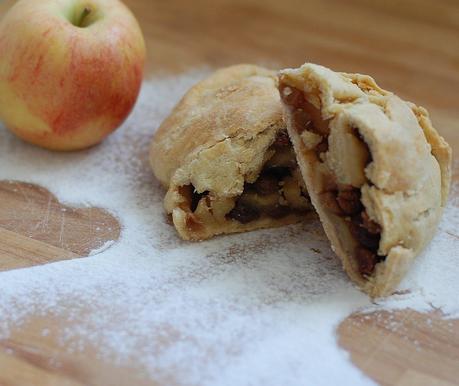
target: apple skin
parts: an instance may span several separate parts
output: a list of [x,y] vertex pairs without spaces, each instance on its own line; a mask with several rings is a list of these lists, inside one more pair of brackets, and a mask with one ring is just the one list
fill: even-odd
[[[138,23],[127,7],[117,0],[19,0],[8,12],[0,23],[0,118],[11,131],[24,140],[51,150],[69,151],[87,148],[100,142],[126,119],[135,104],[142,82],[145,57],[145,43]],[[74,25],[86,7],[91,10],[82,27]]]

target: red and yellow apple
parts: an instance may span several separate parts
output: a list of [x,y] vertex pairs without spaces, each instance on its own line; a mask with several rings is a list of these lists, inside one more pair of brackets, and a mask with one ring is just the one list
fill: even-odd
[[0,21],[0,118],[9,129],[24,140],[49,149],[66,151],[86,148],[100,142],[126,119],[136,102],[142,81],[145,56],[145,43],[138,23],[127,7],[117,0],[19,0]]

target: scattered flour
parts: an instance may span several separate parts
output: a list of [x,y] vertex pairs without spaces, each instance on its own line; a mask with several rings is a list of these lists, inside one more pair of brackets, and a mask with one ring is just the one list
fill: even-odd
[[[346,353],[337,346],[334,330],[340,321],[356,310],[409,307],[421,310],[440,308],[450,316],[459,315],[459,270],[458,257],[459,201],[451,202],[434,241],[420,258],[400,288],[411,292],[374,304],[351,285],[329,247],[327,240],[316,222],[277,229],[216,238],[202,243],[187,243],[180,240],[165,218],[162,203],[164,193],[152,176],[148,164],[148,146],[153,133],[186,89],[206,75],[208,71],[198,71],[183,75],[145,82],[139,101],[133,113],[123,127],[98,147],[78,153],[64,154],[48,152],[23,143],[0,127],[0,178],[37,183],[49,189],[65,204],[100,206],[114,213],[122,222],[122,235],[118,242],[93,252],[90,258],[72,260],[26,269],[0,273],[0,339],[37,314],[66,320],[66,328],[60,331],[60,343],[70,352],[83,350],[85,342],[96,343],[101,355],[120,365],[136,360],[138,368],[148,378],[164,384],[168,380],[181,385],[301,385],[367,385],[373,383],[351,364]],[[42,332],[43,336],[50,334],[48,326]]]
[[[88,256],[94,256],[99,254],[105,251],[111,247],[115,242],[114,240],[107,240],[103,245],[98,248],[91,250]],[[99,229],[96,229],[96,231],[99,231]]]

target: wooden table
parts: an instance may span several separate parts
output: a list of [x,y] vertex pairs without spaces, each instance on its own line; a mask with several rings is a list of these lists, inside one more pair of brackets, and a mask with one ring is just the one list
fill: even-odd
[[[148,48],[148,74],[178,73],[196,67],[219,67],[242,62],[254,62],[276,68],[296,66],[306,61],[317,62],[339,70],[372,74],[382,86],[430,109],[435,125],[455,149],[459,152],[459,2],[452,0],[345,0],[283,0],[234,0],[125,0],[138,18],[145,34]],[[459,384],[459,320],[444,320],[440,312],[422,314],[407,309],[393,313],[381,312],[365,315],[355,314],[346,319],[338,328],[338,342],[350,352],[352,361],[378,383],[386,385],[444,385]],[[84,256],[108,240],[117,240],[120,231],[118,221],[101,208],[83,209],[67,208],[65,238],[61,237],[62,205],[45,189],[29,184],[0,182],[0,271]],[[53,336],[41,336],[39,327],[49,323],[62,324],[59,320],[49,321],[37,316],[33,321],[13,331],[11,338],[0,342],[0,385],[29,385],[142,384],[133,380],[129,366],[120,368],[98,359],[96,347],[71,356],[61,349]],[[46,358],[51,354],[60,358],[62,367],[50,366]],[[0,3],[0,16],[15,2],[7,0]],[[403,327],[404,335],[390,328],[394,322]],[[95,225],[105,230],[96,237],[92,230]],[[416,344],[421,344],[424,350],[416,350]],[[34,251],[34,260],[29,259],[30,251]],[[14,210],[16,221],[11,220]]]

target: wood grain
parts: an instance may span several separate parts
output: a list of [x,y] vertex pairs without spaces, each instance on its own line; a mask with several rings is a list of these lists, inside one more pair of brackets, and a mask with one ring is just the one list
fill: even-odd
[[459,377],[459,320],[448,320],[439,312],[433,312],[425,314],[408,309],[407,310],[390,312],[385,311],[366,314],[355,314],[345,320],[338,328],[339,342],[345,349],[349,350],[354,363],[381,385],[452,385],[457,384]]
[[56,261],[76,258],[80,256],[71,252],[55,247],[50,244],[32,239],[22,235],[18,232],[13,232],[0,228],[0,271],[16,269],[45,264]]
[[[147,73],[151,76],[187,71],[199,67],[219,67],[242,62],[254,62],[276,68],[296,66],[306,61],[318,62],[339,70],[372,74],[380,85],[428,108],[438,129],[452,145],[455,151],[459,151],[459,111],[456,104],[459,99],[459,2],[454,0],[307,0],[193,0],[125,0],[138,18],[145,35],[148,49]],[[422,314],[408,309],[390,313],[355,314],[346,319],[338,328],[338,342],[350,353],[352,361],[376,382],[385,385],[446,385],[459,384],[459,321],[447,320],[438,312]],[[0,182],[0,269],[9,269],[82,256],[103,240],[116,239],[119,235],[119,226],[114,218],[101,209],[76,209],[63,206],[48,192],[39,187],[19,183],[16,193],[8,182]],[[34,317],[14,330],[9,338],[0,342],[0,385],[100,385],[143,384],[142,371],[133,360],[130,366],[122,368],[101,359],[97,348],[88,341],[82,352],[69,354],[68,348],[59,344],[58,333],[73,322],[48,315]],[[60,234],[62,208],[69,209],[63,238]],[[4,0],[0,5],[0,16],[13,4],[14,0]],[[156,378],[158,384],[174,384],[173,380]],[[103,236],[93,234],[96,226],[103,228]],[[41,335],[44,328],[51,330],[48,336]]]
[[106,242],[118,240],[121,226],[116,218],[103,209],[95,208],[75,208],[61,204],[54,195],[47,190],[37,185],[15,181],[0,181],[0,215],[0,250],[2,258],[0,262],[0,271],[42,264],[65,259],[88,256],[91,251],[102,247]]
[[60,341],[61,333],[73,322],[49,314],[40,316],[35,316],[28,320],[21,327],[16,329],[8,339],[0,340],[0,386],[22,385],[29,386],[49,385],[56,386],[121,385],[156,386],[154,382],[146,380],[145,375],[141,370],[135,367],[135,363],[130,367],[115,365],[106,359],[102,359],[98,354],[98,347],[90,339],[86,339],[83,346],[77,344],[74,348],[71,341],[67,341],[64,347]]

